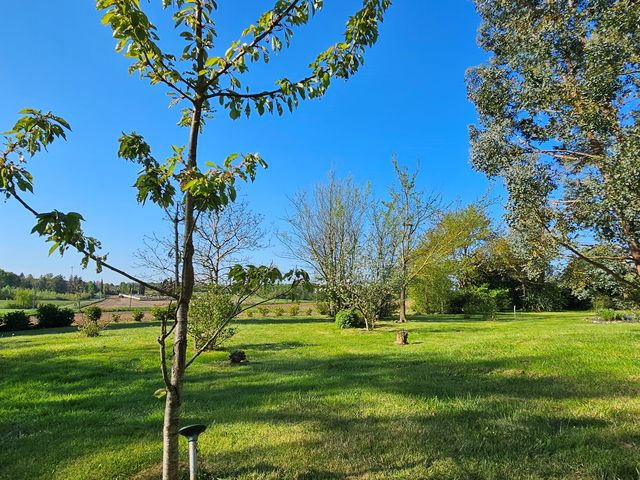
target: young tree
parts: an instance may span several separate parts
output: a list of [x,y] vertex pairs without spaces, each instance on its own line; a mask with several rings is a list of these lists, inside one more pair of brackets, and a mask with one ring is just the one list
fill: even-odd
[[[160,288],[161,293],[176,298],[177,310],[175,321],[159,336],[162,377],[166,386],[165,415],[163,434],[163,480],[178,479],[178,434],[186,361],[188,311],[194,288],[193,235],[198,214],[218,209],[235,199],[235,179],[254,179],[258,166],[266,166],[257,154],[229,155],[221,165],[209,164],[208,170],[202,170],[198,162],[198,141],[207,120],[213,117],[215,102],[234,119],[252,112],[283,114],[285,107],[292,111],[302,99],[319,97],[325,94],[334,78],[348,79],[362,65],[364,50],[377,41],[379,24],[391,0],[362,0],[362,8],[347,21],[344,39],[318,55],[312,62],[308,74],[299,80],[280,78],[273,89],[253,91],[242,86],[243,77],[252,62],[268,61],[271,55],[289,46],[295,28],[307,23],[322,7],[322,0],[279,0],[253,24],[249,25],[223,54],[215,53],[216,23],[214,16],[217,6],[215,0],[163,0],[163,8],[171,14],[175,29],[186,45],[176,53],[165,52],[158,31],[138,0],[97,0],[97,8],[104,12],[103,22],[112,28],[117,50],[132,61],[130,72],[137,72],[153,84],[165,85],[172,97],[172,104],[184,103],[179,124],[188,129],[187,145],[173,145],[173,154],[165,161],[159,161],[152,154],[150,145],[137,132],[123,134],[120,139],[119,156],[141,166],[136,185],[138,202],[151,201],[164,209],[179,204],[182,220],[181,275],[179,286],[174,290]],[[100,254],[100,241],[83,233],[82,225],[83,217],[76,212],[39,212],[24,199],[24,192],[33,192],[32,177],[26,167],[26,159],[49,145],[56,137],[64,137],[70,125],[62,118],[35,110],[26,110],[7,137],[4,151],[0,156],[0,190],[7,196],[15,199],[37,218],[33,231],[52,243],[51,252],[73,248],[83,255],[83,266],[94,260],[98,269],[107,268],[150,289],[159,289],[109,263],[105,255]],[[171,335],[173,343],[169,369],[165,353],[166,341]]]
[[222,210],[208,212],[200,216],[195,235],[195,252],[196,278],[202,283],[214,285],[219,285],[226,276],[233,264],[243,263],[243,254],[266,247],[264,240],[266,233],[262,228],[263,217],[250,209],[246,200],[242,199],[225,206]]
[[407,321],[406,312],[407,291],[411,282],[421,270],[420,266],[416,264],[415,259],[416,247],[429,220],[433,220],[439,210],[439,199],[436,195],[426,196],[416,189],[416,180],[418,173],[418,168],[413,172],[409,172],[408,168],[402,168],[394,157],[392,161],[397,176],[398,186],[391,191],[392,203],[395,207],[395,213],[400,226],[399,230],[398,285],[400,301],[399,322],[403,323]]
[[434,225],[425,232],[412,252],[412,266],[410,280],[415,294],[421,295],[421,306],[442,311],[447,300],[445,291],[455,286],[462,289],[467,286],[474,267],[473,258],[490,235],[490,221],[484,209],[484,200],[461,208],[440,213]]
[[399,227],[393,204],[373,201],[370,206],[369,211],[367,230],[364,242],[358,250],[352,275],[348,282],[339,286],[339,290],[344,304],[352,308],[359,310],[363,317],[367,329],[372,330],[379,319],[392,313],[395,301],[395,294],[397,290],[397,277],[398,235]]
[[286,220],[290,227],[290,231],[281,234],[280,238],[292,256],[310,267],[322,285],[323,293],[329,304],[329,313],[333,316],[343,307],[344,299],[343,287],[353,282],[354,274],[358,267],[358,257],[364,240],[366,215],[369,207],[369,188],[356,185],[351,179],[338,179],[330,172],[327,184],[317,184],[310,198],[302,191],[289,202],[293,210]]
[[[509,193],[509,219],[512,227],[532,237],[532,244],[542,248],[553,243],[607,273],[621,283],[636,289],[640,288],[640,134],[639,110],[640,92],[640,29],[640,3],[633,0],[601,1],[475,0],[483,20],[479,37],[480,45],[492,54],[488,63],[468,71],[468,94],[479,112],[479,125],[470,127],[473,165],[490,177],[503,177]],[[614,269],[590,247],[599,243],[612,244],[625,251],[625,259],[637,272],[631,281]]]
[[143,241],[144,247],[133,253],[139,267],[145,270],[145,276],[149,276],[156,282],[165,284],[169,289],[178,291],[181,277],[181,265],[182,245],[181,228],[182,219],[181,205],[177,203],[170,208],[164,209],[164,219],[171,224],[171,230],[169,234],[161,236],[155,233],[144,236]]

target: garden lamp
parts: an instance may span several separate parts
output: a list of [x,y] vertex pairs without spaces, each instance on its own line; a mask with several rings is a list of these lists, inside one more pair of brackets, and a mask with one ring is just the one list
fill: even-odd
[[197,465],[197,444],[198,436],[206,430],[206,425],[200,424],[195,424],[183,427],[179,430],[179,434],[183,435],[189,441],[189,464],[190,480],[196,480],[198,466]]

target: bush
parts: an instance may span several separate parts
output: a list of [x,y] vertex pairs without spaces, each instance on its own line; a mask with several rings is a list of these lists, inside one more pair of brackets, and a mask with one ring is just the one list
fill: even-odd
[[132,319],[137,322],[139,322],[143,321],[145,315],[143,311],[139,309],[135,309],[132,313]]
[[152,308],[151,313],[152,317],[154,321],[165,322],[173,321],[176,317],[177,308],[172,305],[164,307],[158,306]]
[[25,312],[21,311],[16,311],[7,313],[2,317],[0,317],[0,331],[15,331],[28,329],[30,325],[29,322],[29,316]]
[[467,319],[472,315],[481,315],[486,319],[495,317],[498,309],[498,299],[505,295],[505,290],[501,289],[490,289],[485,285],[478,287],[470,287],[453,292],[450,302],[450,307],[453,313],[463,313]]
[[117,313],[112,313],[111,317],[111,321],[115,323],[118,323],[121,319],[121,315]]
[[89,306],[83,312],[86,319],[93,322],[98,322],[102,316],[102,310],[100,307],[94,306]]
[[53,304],[45,304],[38,307],[36,316],[38,320],[38,326],[41,328],[54,328],[71,326],[74,320],[74,314],[73,310],[66,308],[60,308]]
[[312,316],[313,313],[313,309],[312,308],[308,308],[306,311],[306,315],[308,316]]
[[96,337],[100,335],[100,331],[106,326],[102,326],[96,321],[89,320],[85,318],[84,322],[80,325],[78,327],[81,333],[82,333],[88,337]]
[[329,309],[329,304],[326,302],[317,302],[316,306],[317,310],[320,315],[329,315],[330,307]]
[[542,312],[543,311],[559,311],[565,308],[567,301],[568,293],[563,291],[558,285],[547,283],[540,287],[532,290],[528,290],[523,299],[523,306],[525,310]]
[[363,328],[365,325],[363,319],[359,316],[355,310],[349,309],[339,311],[336,315],[335,321],[339,328],[343,329],[350,328]]
[[246,315],[248,318],[252,318],[254,315],[254,311],[252,310],[248,310],[246,311]]
[[264,306],[258,306],[257,308],[259,312],[259,314],[263,317],[267,317],[269,314],[270,310],[268,307]]
[[207,342],[217,334],[216,338],[208,345],[207,350],[219,348],[223,342],[235,334],[235,329],[225,326],[225,325],[235,314],[235,306],[230,295],[225,294],[212,291],[194,297],[190,305],[189,312],[188,333],[193,337],[195,349],[200,349]]
[[640,321],[640,316],[637,312],[629,313],[630,312],[617,311],[613,309],[600,309],[596,311],[596,319],[601,321],[608,322],[620,321],[621,322],[633,322]]
[[274,310],[274,314],[276,317],[280,317],[284,315],[284,309],[281,307],[276,307]]
[[298,315],[300,311],[300,307],[297,305],[291,305],[288,309],[288,313],[289,315],[294,317]]
[[84,319],[83,323],[78,327],[80,331],[88,337],[95,337],[99,336],[100,332],[104,327],[98,324],[98,322],[102,316],[102,308],[95,306],[89,306],[83,311],[83,315]]

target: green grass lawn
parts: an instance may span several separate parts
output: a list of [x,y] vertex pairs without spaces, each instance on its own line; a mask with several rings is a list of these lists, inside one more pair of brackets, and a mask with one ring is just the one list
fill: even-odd
[[[183,411],[184,423],[203,422],[212,424],[200,440],[202,462],[213,478],[266,479],[557,479],[640,479],[640,324],[593,324],[582,314],[524,314],[514,321],[509,315],[497,321],[476,321],[453,317],[421,317],[408,323],[410,346],[394,346],[396,324],[386,323],[376,332],[338,331],[332,323],[316,318],[249,318],[239,321],[239,331],[227,348],[245,350],[251,363],[236,368],[228,365],[225,352],[208,353],[188,372]],[[151,394],[161,386],[156,347],[157,326],[148,323],[113,325],[98,338],[83,338],[75,330],[39,331],[0,339],[0,479],[102,479],[157,478],[160,459],[163,403]]]

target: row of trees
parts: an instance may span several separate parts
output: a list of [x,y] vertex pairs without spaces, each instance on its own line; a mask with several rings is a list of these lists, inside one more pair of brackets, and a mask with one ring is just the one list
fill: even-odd
[[421,269],[415,261],[416,248],[426,227],[434,222],[441,208],[438,195],[425,195],[416,188],[417,171],[411,172],[393,159],[393,164],[397,177],[397,184],[391,188],[387,199],[374,198],[368,185],[359,185],[350,178],[338,179],[331,172],[326,183],[317,185],[311,193],[301,192],[291,200],[291,210],[286,219],[289,230],[279,236],[292,257],[310,267],[320,285],[322,298],[328,303],[330,316],[345,308],[355,308],[363,315],[367,328],[374,328],[377,319],[390,314],[399,298],[400,322],[406,321],[407,292],[410,284]]
[[393,160],[397,178],[386,199],[375,199],[367,185],[358,184],[352,178],[340,179],[330,174],[327,182],[317,185],[311,193],[301,192],[292,199],[288,217],[289,231],[279,235],[292,257],[305,264],[314,272],[321,299],[327,302],[330,316],[347,307],[361,312],[368,328],[373,328],[380,317],[389,316],[397,306],[399,322],[405,322],[408,292],[415,311],[434,313],[491,313],[499,309],[552,310],[589,308],[595,306],[625,308],[638,306],[640,299],[639,291],[633,287],[635,267],[606,243],[590,245],[589,251],[608,259],[606,270],[600,268],[583,255],[570,255],[557,243],[531,245],[531,232],[494,222],[488,212],[491,203],[486,197],[466,206],[445,205],[437,194],[426,195],[416,189],[417,171],[410,172]]
[[55,275],[50,273],[36,277],[30,274],[26,275],[22,273],[18,274],[0,269],[0,290],[8,292],[14,289],[27,289],[51,292],[62,295],[67,294],[88,293],[88,294],[118,292],[118,286],[101,281],[85,281],[80,276],[72,275],[65,279],[61,274]]
[[62,299],[70,295],[84,294],[90,296],[98,294],[104,295],[123,294],[132,294],[158,293],[153,289],[149,290],[144,286],[134,282],[128,282],[112,283],[101,280],[93,281],[84,279],[77,275],[71,275],[66,278],[59,274],[55,275],[50,273],[38,277],[22,273],[18,274],[0,269],[0,299],[11,299],[16,290],[30,290],[38,292],[40,296],[47,294],[46,298],[51,299],[58,297]]

